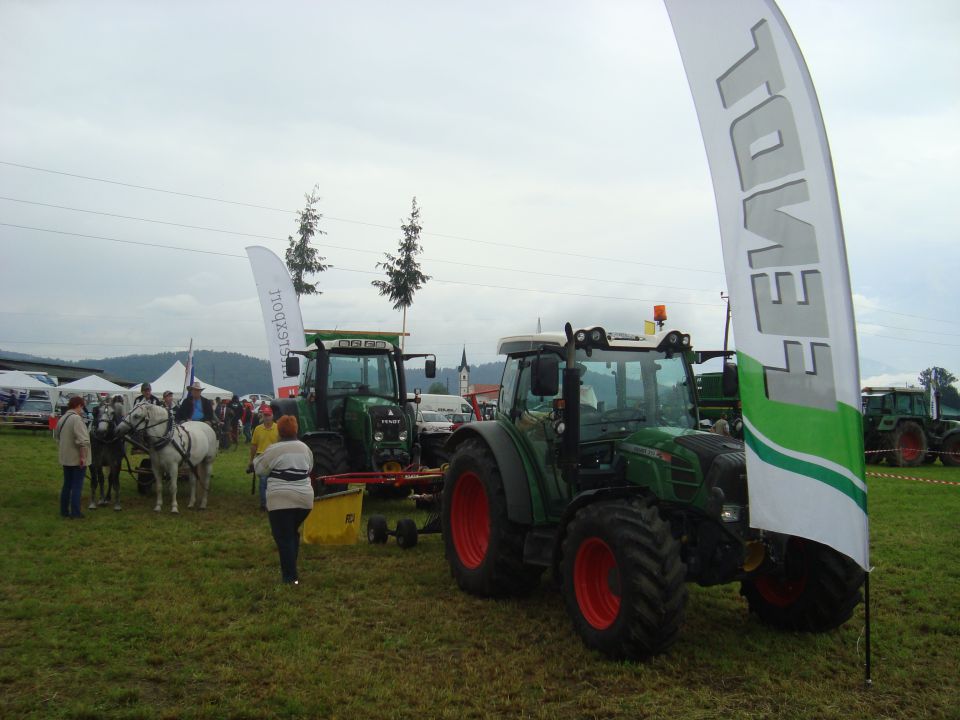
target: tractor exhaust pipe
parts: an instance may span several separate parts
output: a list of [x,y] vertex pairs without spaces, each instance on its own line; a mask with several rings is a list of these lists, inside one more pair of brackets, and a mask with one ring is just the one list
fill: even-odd
[[580,425],[580,379],[576,364],[576,348],[573,330],[570,323],[566,323],[564,329],[567,341],[565,348],[565,366],[562,372],[562,396],[564,403],[564,419],[565,429],[562,436],[559,459],[562,476],[570,488],[576,492],[578,485]]

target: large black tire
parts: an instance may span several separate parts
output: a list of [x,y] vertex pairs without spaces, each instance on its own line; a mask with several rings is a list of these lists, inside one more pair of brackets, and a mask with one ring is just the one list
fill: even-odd
[[[345,448],[337,440],[318,441],[312,445],[314,464],[312,475],[317,478],[328,475],[335,475],[349,472],[348,456]],[[321,496],[347,490],[349,484],[333,484],[325,485],[317,484],[315,488],[317,496]]]
[[955,467],[960,466],[960,432],[946,438],[941,447],[940,454],[941,461],[944,466]]
[[683,621],[688,595],[680,544],[672,535],[669,524],[661,518],[657,507],[646,499],[596,502],[577,512],[569,526],[563,546],[562,572],[564,601],[575,628],[587,646],[616,659],[642,660],[666,651],[675,640]]
[[890,435],[890,450],[887,456],[888,462],[893,466],[913,467],[921,464],[927,452],[927,439],[923,429],[920,425],[912,421],[904,421],[898,425]]
[[457,447],[447,472],[442,498],[442,529],[446,557],[453,577],[461,589],[479,596],[512,596],[526,594],[537,586],[544,569],[523,563],[523,547],[526,528],[509,520],[503,481],[494,456],[482,439],[468,439]]
[[835,628],[847,621],[862,598],[860,589],[864,581],[864,572],[855,562],[831,548],[816,542],[792,536],[787,542],[784,573],[758,575],[742,582],[740,593],[746,598],[750,611],[756,613],[763,622],[784,630],[815,632],[824,632]]

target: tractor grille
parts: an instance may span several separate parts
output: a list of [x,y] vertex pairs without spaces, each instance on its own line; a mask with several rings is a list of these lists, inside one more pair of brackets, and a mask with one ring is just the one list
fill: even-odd
[[391,441],[395,442],[399,440],[399,433],[404,427],[404,418],[402,412],[398,406],[374,406],[369,408],[374,433],[375,432],[382,432],[384,437],[384,441]]

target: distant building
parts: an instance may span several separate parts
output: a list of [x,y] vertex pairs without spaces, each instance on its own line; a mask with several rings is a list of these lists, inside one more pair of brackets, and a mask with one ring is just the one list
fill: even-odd
[[40,360],[19,360],[4,358],[0,358],[0,370],[43,373],[57,379],[58,384],[64,384],[93,375],[99,375],[110,381],[120,385],[129,386],[132,382],[105,373],[102,369],[82,366],[58,364]]
[[464,345],[461,363],[458,369],[459,375],[459,395],[465,396],[469,390],[469,375],[470,369],[467,363]]

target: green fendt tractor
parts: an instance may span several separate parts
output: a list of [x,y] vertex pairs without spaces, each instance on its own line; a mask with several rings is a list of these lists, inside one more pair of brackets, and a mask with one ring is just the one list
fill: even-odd
[[443,488],[442,517],[445,552],[453,577],[464,591],[483,596],[509,596],[529,592],[548,568],[561,586],[568,613],[585,644],[615,658],[642,659],[665,651],[675,640],[683,620],[687,598],[686,580],[708,585],[739,581],[750,609],[766,622],[790,630],[825,631],[848,620],[860,598],[863,571],[850,559],[817,542],[750,528],[744,447],[742,441],[696,430],[698,419],[691,362],[696,359],[689,336],[673,330],[645,337],[593,328],[573,331],[568,323],[564,333],[502,338],[498,350],[507,356],[496,420],[463,425],[451,438],[452,457]]
[[862,390],[862,404],[865,448],[867,461],[877,463],[883,460],[894,466],[916,466],[922,463],[933,463],[939,456],[944,466],[960,466],[960,422],[932,417],[928,392],[920,388],[868,387]]
[[[273,406],[282,414],[296,415],[302,439],[314,452],[313,477],[356,472],[400,471],[410,465],[420,463],[420,448],[417,442],[415,412],[407,403],[404,362],[417,357],[426,357],[426,377],[435,377],[436,359],[431,355],[401,353],[397,335],[340,331],[331,331],[307,336],[308,351],[291,351],[287,358],[287,376],[300,375],[300,355],[306,359],[298,397],[274,401]],[[333,484],[316,488],[321,493],[341,491],[346,486]],[[370,490],[388,493],[392,488],[371,485]]]

